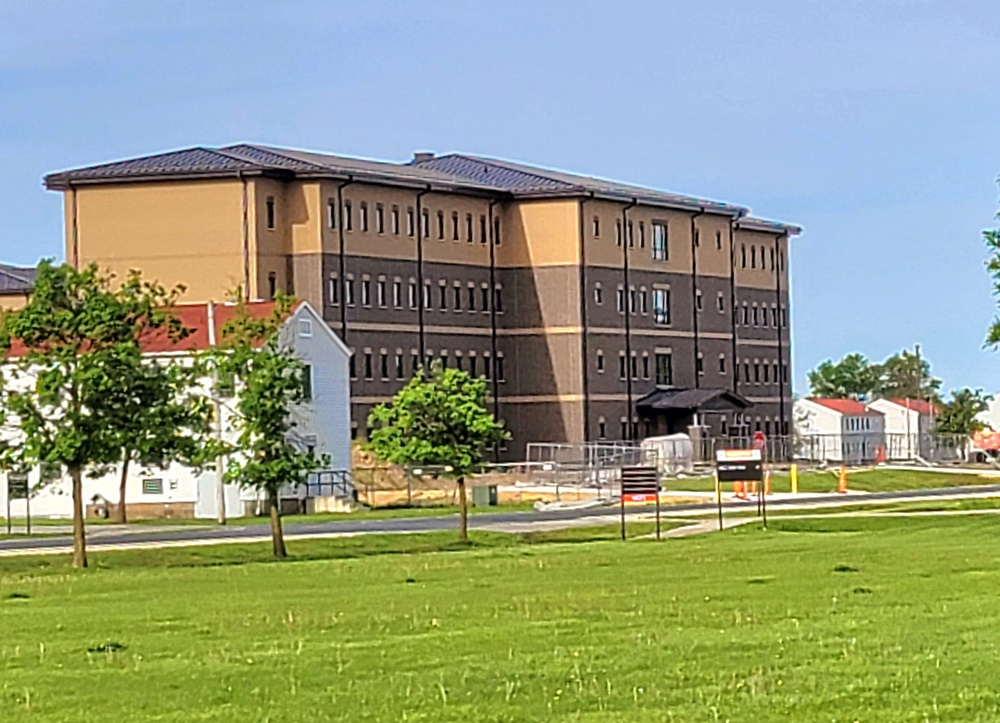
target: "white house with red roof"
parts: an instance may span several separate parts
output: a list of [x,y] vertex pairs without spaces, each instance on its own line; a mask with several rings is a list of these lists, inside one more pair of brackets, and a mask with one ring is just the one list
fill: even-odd
[[851,464],[860,464],[878,461],[883,442],[884,428],[884,418],[882,414],[859,401],[846,399],[804,398],[796,401],[793,407],[793,416],[796,439],[796,457],[812,461]]
[[868,407],[883,414],[885,419],[885,426],[887,459],[896,460],[913,459],[917,457],[928,457],[933,447],[932,425],[934,415],[939,411],[926,400],[892,398],[894,399],[879,399],[869,403]]
[[[343,482],[349,481],[351,467],[349,349],[307,302],[296,303],[280,330],[280,343],[294,350],[296,357],[306,366],[308,400],[294,410],[293,443],[330,458],[329,468],[317,472],[312,481],[316,497],[345,492]],[[215,469],[199,472],[174,463],[165,469],[131,469],[127,482],[126,499],[129,517],[216,517],[219,481]],[[141,342],[145,353],[159,362],[189,364],[194,354],[220,344],[224,324],[236,314],[234,305],[204,303],[177,306],[174,312],[189,333],[181,340],[171,340],[164,334],[152,334]],[[58,471],[31,470],[26,474],[32,493],[30,502],[32,517],[69,517],[72,513],[69,477]],[[84,479],[84,499],[92,513],[106,503],[118,503],[120,470],[112,469],[104,476]],[[255,493],[226,484],[224,494],[227,517],[253,513],[257,502]],[[232,399],[219,399],[223,435],[234,442],[235,435],[227,432],[229,416],[236,413]],[[251,302],[246,306],[253,316],[266,317],[274,311],[274,302]],[[25,499],[11,499],[11,516],[20,517],[26,513]],[[0,484],[0,510],[6,511],[8,484]],[[287,489],[282,496],[305,498],[307,489]],[[207,382],[203,393],[211,394]]]

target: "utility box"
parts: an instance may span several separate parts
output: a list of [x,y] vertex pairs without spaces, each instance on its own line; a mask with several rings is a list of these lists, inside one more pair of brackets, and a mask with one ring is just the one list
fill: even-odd
[[497,485],[480,485],[472,487],[472,503],[474,507],[482,507],[497,506],[498,502],[498,490]]

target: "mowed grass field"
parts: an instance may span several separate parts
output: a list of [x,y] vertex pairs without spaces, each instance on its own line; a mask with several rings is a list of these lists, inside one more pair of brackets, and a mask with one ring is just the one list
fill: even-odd
[[734,721],[997,721],[1000,717],[997,660],[1000,655],[1000,526],[990,517],[965,518],[773,520],[769,532],[754,526],[680,540],[616,542],[614,528],[522,538],[479,535],[480,546],[459,550],[450,534],[356,538],[292,544],[292,553],[312,558],[280,564],[236,561],[264,557],[264,545],[95,555],[102,568],[74,574],[60,560],[0,559],[0,721],[13,721]]
[[[987,473],[981,474],[958,474],[940,470],[917,471],[882,469],[848,470],[848,490],[871,492],[918,490],[936,488],[1000,484],[1000,475]],[[799,473],[799,493],[818,493],[837,492],[837,470],[829,471],[812,471]],[[714,489],[714,481],[710,478],[668,479],[666,489],[673,491],[710,491]],[[775,473],[772,477],[772,492],[791,492],[790,476],[786,473]],[[724,490],[731,490],[732,484],[724,484]]]

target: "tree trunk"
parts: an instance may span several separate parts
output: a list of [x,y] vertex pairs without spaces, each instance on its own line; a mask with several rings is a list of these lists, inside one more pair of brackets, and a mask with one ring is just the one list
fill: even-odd
[[272,546],[273,556],[277,559],[285,559],[287,556],[283,535],[280,510],[280,503],[277,492],[275,491],[269,493],[270,521],[272,536]]
[[73,513],[73,535],[74,541],[73,568],[84,568],[88,566],[87,560],[84,521],[84,515],[82,485],[82,469],[78,467],[71,467],[70,472],[72,483]]
[[126,453],[121,470],[119,488],[119,502],[116,508],[115,521],[120,524],[124,524],[127,522],[126,501],[126,488],[128,473],[130,462],[130,454]]
[[462,542],[468,542],[468,507],[465,481],[464,477],[459,477],[457,481],[459,495],[460,513],[459,540]]

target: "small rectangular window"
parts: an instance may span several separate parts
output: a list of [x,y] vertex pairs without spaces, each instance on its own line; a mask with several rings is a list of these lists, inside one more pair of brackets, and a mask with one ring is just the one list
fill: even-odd
[[352,380],[357,379],[356,360],[356,356],[352,349],[349,359],[349,375]]
[[468,308],[469,311],[476,311],[476,295],[474,286],[469,286],[467,290],[467,294]]
[[345,303],[349,306],[353,306],[355,302],[354,285],[354,279],[349,277],[350,278],[345,279],[344,290]]
[[662,386],[668,386],[672,385],[672,354],[669,352],[656,352],[655,357],[655,384]]
[[443,240],[444,238],[445,231],[444,212],[440,210],[437,213],[437,227],[438,231],[437,236],[439,240]]
[[275,199],[272,197],[267,197],[266,202],[266,223],[267,229],[272,230],[275,228]]
[[387,352],[383,351],[380,354],[380,369],[381,379],[384,381],[389,379],[389,367],[388,356]]
[[718,364],[720,374],[726,374],[726,360],[725,355],[720,355],[719,358],[719,366]]
[[626,357],[624,352],[619,352],[619,376],[620,380],[625,380],[627,372],[626,366],[627,367]]
[[299,336],[306,338],[312,337],[312,323],[311,319],[300,319],[298,323],[299,332]]
[[383,308],[387,306],[386,281],[382,279],[378,279],[376,285],[376,301],[378,306]]
[[408,300],[410,309],[416,309],[418,305],[417,285],[416,282],[411,280],[408,286]]
[[368,208],[367,203],[361,202],[359,209],[360,232],[367,233],[369,229],[368,218]]
[[413,237],[415,233],[415,228],[414,209],[411,207],[407,207],[407,236]]
[[594,299],[595,303],[599,305],[603,304],[603,295],[602,288],[599,284],[594,287]]
[[466,231],[467,243],[472,244],[474,241],[473,218],[472,214],[466,214]]
[[655,288],[653,291],[653,307],[654,323],[661,325],[669,325],[671,322],[670,293],[669,289]]
[[593,218],[593,234],[594,238],[600,238],[600,217],[595,215]]
[[308,364],[302,364],[302,380],[303,400],[307,402],[313,400],[313,389],[312,366]]
[[480,244],[487,244],[487,219],[485,215],[480,215]]
[[459,241],[459,215],[457,212],[453,212],[451,217],[452,235],[452,241]]
[[481,307],[483,312],[487,312],[490,310],[489,305],[489,292],[487,286],[483,285],[481,288]]
[[372,352],[369,351],[365,351],[364,358],[364,365],[365,379],[369,380],[373,379],[373,365]]
[[462,310],[462,290],[460,286],[453,286],[453,310],[457,312]]
[[648,380],[650,377],[650,360],[648,354],[644,353],[642,357],[642,378]]
[[724,296],[722,292],[718,292],[717,297],[717,308],[720,313],[725,313],[725,303]]
[[654,223],[652,226],[653,239],[652,248],[653,260],[669,260],[669,249],[668,226],[664,223]]
[[439,308],[443,311],[447,310],[447,286],[442,282],[439,286]]
[[328,225],[330,229],[336,229],[336,211],[337,205],[335,200],[330,199],[328,203]]
[[497,285],[494,289],[494,307],[497,313],[503,313],[504,309],[503,302],[502,287]]
[[645,248],[645,225],[643,221],[640,221],[638,225],[639,229],[640,248]]
[[268,282],[269,298],[274,299],[276,295],[277,288],[277,281],[275,272],[269,272],[268,277]]
[[385,234],[384,213],[384,208],[381,204],[377,204],[375,209],[376,225],[376,230],[378,234]]
[[430,221],[429,210],[425,208],[421,213],[421,236],[426,239],[430,237]]
[[506,382],[505,373],[505,369],[504,358],[502,355],[498,355],[496,359],[496,365],[495,363],[497,380],[500,382]]
[[501,246],[501,224],[500,220],[497,216],[493,223],[493,242],[495,246]]
[[604,356],[603,351],[599,350],[596,353],[596,368],[598,373],[604,373],[605,366],[604,365]]
[[703,355],[699,352],[696,358],[696,370],[697,374],[702,375],[704,374],[704,368]]
[[164,493],[163,480],[160,478],[146,478],[142,480],[142,494],[147,495],[161,495]]
[[398,309],[402,307],[402,283],[399,279],[393,281],[393,306]]
[[394,356],[394,361],[395,375],[397,380],[401,380],[404,379],[404,370],[403,355],[401,352],[397,352]]
[[717,250],[722,250],[722,235],[721,231],[716,231],[715,237],[716,241],[716,246]]
[[342,221],[344,230],[349,232],[353,230],[353,222],[352,205],[351,201],[344,201],[343,216]]
[[703,296],[701,290],[696,290],[695,295],[695,300],[696,310],[699,312],[703,310]]
[[394,235],[399,235],[400,231],[400,226],[399,209],[397,206],[393,206],[391,212],[391,230]]
[[363,279],[361,285],[361,304],[366,307],[371,305],[371,285],[369,279]]
[[622,225],[621,220],[616,220],[615,225],[615,239],[617,247],[621,247],[623,242],[622,237]]
[[339,304],[339,280],[336,274],[332,274],[329,279],[328,291],[329,303],[335,306]]

